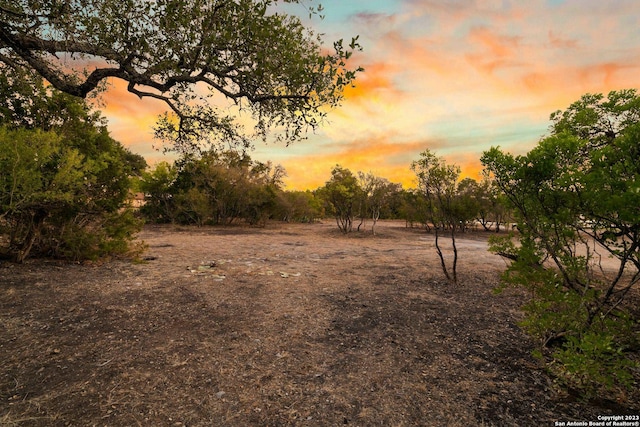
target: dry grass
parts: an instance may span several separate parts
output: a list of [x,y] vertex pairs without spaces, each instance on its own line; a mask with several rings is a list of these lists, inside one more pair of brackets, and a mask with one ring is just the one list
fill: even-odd
[[525,425],[552,425],[555,420],[595,420],[598,414],[629,412],[624,403],[599,408],[554,394],[553,383],[530,355],[533,345],[516,326],[522,297],[514,292],[499,296],[491,294],[504,261],[487,253],[483,234],[460,240],[460,284],[454,287],[442,280],[431,237],[418,230],[406,230],[401,223],[386,222],[378,226],[378,236],[341,236],[333,224],[297,225],[272,224],[263,229],[150,227],[143,232],[149,262],[72,265],[37,260],[0,269],[0,359],[4,364],[0,383],[0,424],[27,426],[68,425],[302,426]]

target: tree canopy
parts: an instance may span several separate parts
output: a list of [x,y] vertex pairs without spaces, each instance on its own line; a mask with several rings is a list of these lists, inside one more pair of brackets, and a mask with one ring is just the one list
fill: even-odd
[[170,111],[158,120],[156,136],[176,142],[179,149],[192,148],[202,141],[219,141],[249,144],[247,134],[225,108],[216,107],[214,100],[225,98],[242,110],[250,112],[255,120],[254,136],[265,138],[270,129],[279,128],[278,137],[290,142],[298,138],[310,128],[315,128],[326,114],[326,108],[340,104],[344,87],[352,84],[358,69],[348,69],[347,61],[359,46],[354,38],[348,47],[341,40],[334,42],[332,53],[324,45],[321,37],[305,27],[299,18],[276,11],[278,3],[298,3],[298,0],[44,0],[0,0],[0,62],[9,67],[34,70],[58,90],[79,97],[86,97],[111,78],[126,81],[128,91],[140,97],[154,98],[167,104]]

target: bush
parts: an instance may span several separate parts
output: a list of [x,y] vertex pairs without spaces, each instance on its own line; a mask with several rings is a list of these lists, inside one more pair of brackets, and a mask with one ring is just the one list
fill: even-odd
[[[544,356],[560,382],[588,397],[622,388],[632,388],[637,375],[638,319],[634,317],[636,301],[628,301],[640,282],[640,165],[640,98],[633,89],[609,94],[607,99],[601,95],[586,95],[563,112],[553,113],[552,133],[525,156],[513,156],[494,148],[484,154],[482,160],[507,198],[516,215],[519,233],[493,240],[491,250],[514,261],[503,276],[504,283],[528,289],[532,299],[524,307],[526,318],[522,324],[526,331],[540,339],[543,345],[539,354]],[[613,269],[602,264],[604,256],[616,264]]]
[[[52,131],[45,132],[38,130],[0,128],[0,169],[9,172],[0,178],[0,215],[9,238],[0,246],[0,254],[22,263],[30,255],[66,258],[75,260],[95,258],[109,254],[125,254],[129,249],[129,245],[142,224],[129,212],[123,209],[126,205],[128,195],[129,177],[133,170],[126,162],[126,151],[115,141],[108,139],[110,151],[103,151],[91,154],[74,147],[69,140]],[[104,139],[104,135],[97,133],[96,138]]]

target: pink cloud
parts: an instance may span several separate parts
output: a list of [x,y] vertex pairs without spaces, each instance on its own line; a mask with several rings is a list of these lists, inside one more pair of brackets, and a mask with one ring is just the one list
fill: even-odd
[[494,58],[509,57],[516,55],[520,46],[522,38],[521,36],[510,36],[497,34],[486,27],[475,27],[469,32],[468,37],[470,43],[482,46],[486,55]]
[[575,39],[566,38],[552,30],[549,30],[548,34],[549,46],[554,49],[563,49],[573,50],[579,48],[579,41]]

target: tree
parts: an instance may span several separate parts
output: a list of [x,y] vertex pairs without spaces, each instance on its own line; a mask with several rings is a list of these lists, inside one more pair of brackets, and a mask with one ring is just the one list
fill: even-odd
[[248,183],[249,168],[251,163],[250,157],[230,152],[219,153],[215,151],[209,151],[199,155],[188,155],[177,161],[179,170],[173,188],[176,209],[175,218],[179,223],[203,225],[208,224],[230,224],[241,216]]
[[149,220],[159,222],[168,221],[202,226],[208,224],[221,224],[228,225],[241,218],[253,225],[263,223],[274,214],[277,206],[278,194],[281,190],[282,180],[286,173],[282,166],[254,161],[245,153],[208,151],[199,155],[187,155],[177,161],[173,167],[161,162],[152,172],[143,176],[139,187],[145,192],[146,205],[140,210]]
[[[36,241],[40,236],[42,227],[50,209],[59,206],[65,209],[67,200],[73,198],[76,188],[73,184],[77,182],[78,175],[82,175],[81,158],[76,151],[62,151],[58,137],[52,133],[21,131],[9,131],[0,127],[0,167],[4,171],[0,178],[0,220],[6,224],[9,234],[8,254],[17,262],[23,262],[29,254]],[[50,157],[58,157],[63,168],[47,164]]]
[[143,215],[149,220],[156,223],[168,223],[174,221],[175,205],[175,201],[172,187],[177,177],[178,171],[176,167],[166,162],[161,162],[157,164],[153,170],[143,173],[138,184],[140,191],[145,194],[145,203],[140,209]]
[[509,220],[509,210],[503,194],[491,174],[486,169],[482,173],[482,178],[476,187],[475,198],[477,205],[477,220],[482,226],[485,231],[490,231],[492,226],[496,233],[500,232],[502,224]]
[[264,163],[255,161],[250,169],[250,184],[247,190],[247,202],[244,211],[244,218],[252,225],[260,224],[264,225],[267,219],[273,216],[277,209],[278,193],[282,192],[283,180],[286,175],[286,170],[280,165],[275,166],[270,162]]
[[56,256],[75,259],[94,258],[102,255],[127,252],[134,233],[140,225],[126,208],[132,176],[139,174],[146,166],[144,159],[131,153],[110,137],[99,112],[93,111],[85,101],[44,86],[42,79],[25,70],[3,67],[5,72],[0,78],[0,92],[7,100],[0,109],[0,227],[6,229],[9,235],[8,245],[2,249],[3,254],[21,262],[31,254]]
[[[213,106],[216,99],[224,98],[232,105],[251,113],[255,121],[255,133],[265,139],[269,129],[278,128],[280,138],[292,142],[309,128],[315,128],[326,114],[326,106],[333,107],[341,102],[344,87],[351,85],[357,72],[348,68],[347,61],[359,47],[355,38],[347,48],[341,40],[334,42],[332,54],[324,46],[320,36],[305,28],[299,18],[276,11],[279,0],[230,0],[208,1],[164,0],[63,0],[58,1],[0,0],[0,61],[8,68],[33,70],[61,92],[83,98],[104,86],[108,79],[119,79],[127,83],[128,91],[138,96],[156,99],[165,103],[170,111],[158,120],[156,136],[177,143],[176,148],[187,150],[202,141],[219,141],[225,143],[249,143],[237,122],[223,110]],[[299,0],[283,0],[288,4]]]
[[[0,168],[3,172],[0,176],[0,229],[3,224],[9,232],[8,246],[2,252],[20,263],[34,252],[72,259],[92,258],[110,254],[127,252],[134,232],[138,230],[138,224],[124,207],[128,195],[129,177],[139,171],[126,162],[125,151],[111,139],[112,148],[95,157],[52,131],[18,129],[12,130],[0,127]],[[96,134],[93,141],[96,145],[104,135]]]
[[405,219],[402,215],[402,208],[404,201],[404,190],[401,183],[392,183],[391,185],[390,192],[387,196],[385,202],[381,207],[380,214],[380,218],[387,219]]
[[459,220],[459,225],[462,231],[467,230],[477,218],[480,210],[481,196],[480,186],[476,180],[467,176],[458,183],[456,191],[456,215]]
[[[411,167],[418,179],[420,189],[427,203],[429,219],[435,231],[435,244],[443,272],[449,281],[457,284],[457,265],[458,255],[456,243],[456,232],[461,220],[459,205],[456,200],[457,194],[457,183],[460,172],[460,167],[453,165],[448,165],[444,159],[436,156],[431,150],[426,150],[420,154],[421,158],[413,162]],[[451,268],[447,267],[439,241],[440,233],[445,230],[449,231],[452,244],[453,256]]]
[[402,187],[398,184],[393,184],[385,178],[379,177],[370,172],[366,174],[362,172],[358,172],[359,184],[362,190],[363,197],[364,213],[370,217],[373,223],[371,229],[372,233],[375,234],[375,227],[381,215],[381,211],[386,204],[393,193],[398,191]]
[[305,191],[280,191],[278,196],[277,217],[286,222],[294,221],[303,222],[313,222],[318,218],[323,217],[322,201],[312,192],[307,190]]
[[431,231],[431,228],[428,217],[430,216],[428,213],[429,209],[428,205],[422,192],[417,189],[410,189],[401,191],[401,205],[399,209],[401,217],[406,220],[406,226],[412,228],[416,222],[417,222],[424,226],[427,231]]
[[[633,382],[629,353],[637,343],[637,331],[633,332],[633,308],[625,300],[640,281],[640,154],[640,98],[634,89],[610,93],[606,98],[601,95],[585,95],[566,110],[551,114],[551,133],[525,156],[514,156],[494,148],[484,153],[481,161],[492,174],[517,215],[519,234],[513,237],[495,240],[491,249],[513,260],[504,277],[505,283],[524,287],[530,290],[532,299],[524,308],[528,314],[523,326],[542,341],[544,354],[551,359],[557,375],[569,386],[590,394]],[[615,269],[604,266],[603,257],[616,262]]]
[[480,182],[468,177],[463,179],[458,183],[457,194],[458,214],[462,229],[466,228],[475,222],[480,224],[485,231],[490,231],[492,226],[496,233],[500,232],[501,223],[505,222],[508,217],[508,211],[502,198],[501,193],[490,175],[485,171]]
[[326,183],[323,189],[323,195],[335,217],[339,229],[345,234],[351,232],[353,228],[354,209],[361,198],[361,189],[355,175],[348,169],[344,168],[337,164],[331,171],[331,178]]

